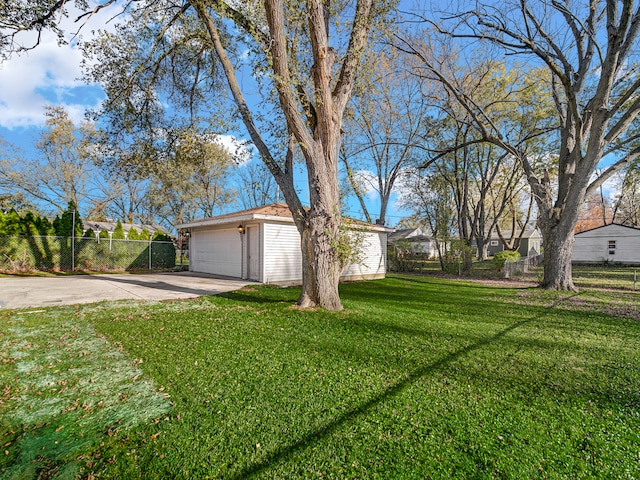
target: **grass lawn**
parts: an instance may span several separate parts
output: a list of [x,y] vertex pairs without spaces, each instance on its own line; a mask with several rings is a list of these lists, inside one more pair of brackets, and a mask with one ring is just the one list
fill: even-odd
[[432,277],[394,275],[382,281],[345,284],[340,289],[346,311],[335,313],[323,311],[302,312],[292,306],[300,291],[292,288],[254,287],[225,295],[178,302],[152,303],[119,302],[75,307],[0,312],[0,478],[196,478],[461,478],[640,478],[640,322],[637,307],[640,293],[597,291],[573,294],[499,287]]

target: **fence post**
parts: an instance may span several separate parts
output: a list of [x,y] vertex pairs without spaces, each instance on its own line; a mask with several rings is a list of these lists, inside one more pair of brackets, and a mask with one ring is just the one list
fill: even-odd
[[71,238],[72,254],[72,272],[76,271],[75,270],[75,214],[76,212],[75,207],[72,214],[72,234]]
[[153,270],[152,269],[152,251],[151,253],[152,247],[152,241],[150,238],[149,243],[149,271]]

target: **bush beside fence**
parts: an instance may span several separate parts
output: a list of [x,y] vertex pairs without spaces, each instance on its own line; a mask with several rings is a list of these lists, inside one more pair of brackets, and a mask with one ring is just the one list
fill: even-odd
[[540,254],[536,256],[527,257],[517,260],[505,260],[503,268],[504,276],[505,279],[514,278],[527,272],[531,269],[543,263],[544,255]]
[[172,242],[127,240],[80,238],[41,236],[10,236],[0,238],[0,271],[12,273],[35,271],[115,271],[138,270],[165,270],[174,268],[176,260],[175,248]]

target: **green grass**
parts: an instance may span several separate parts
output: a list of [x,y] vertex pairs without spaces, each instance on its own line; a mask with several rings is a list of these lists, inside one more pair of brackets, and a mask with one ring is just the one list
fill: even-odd
[[577,295],[528,289],[507,289],[422,276],[393,276],[382,281],[345,284],[341,288],[345,312],[301,311],[291,306],[300,291],[291,288],[255,287],[216,297],[156,304],[127,302],[40,311],[0,312],[0,386],[3,392],[0,405],[0,477],[5,478],[192,478],[640,478],[640,329],[637,293],[585,292]]
[[[637,274],[636,290],[640,292],[640,266],[614,264],[604,265],[576,265],[572,267],[574,283],[578,289],[610,289],[634,291],[634,274]],[[462,274],[461,278],[491,279],[500,280],[504,278],[503,272],[496,268],[492,260],[474,261],[471,271]],[[434,260],[415,261],[416,266],[413,273],[429,275],[443,275],[438,261]],[[528,282],[539,282],[543,274],[542,265],[522,274],[518,275],[515,279]]]
[[[578,288],[604,288],[630,290],[634,290],[634,273],[637,272],[637,279],[640,283],[640,270],[637,266],[600,265],[598,266],[573,266],[573,272],[574,282]],[[640,284],[636,283],[636,289],[640,290]]]

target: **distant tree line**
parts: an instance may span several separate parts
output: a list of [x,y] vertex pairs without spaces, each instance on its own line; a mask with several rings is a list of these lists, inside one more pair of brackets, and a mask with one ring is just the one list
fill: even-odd
[[11,210],[23,215],[30,211],[36,216],[62,215],[70,201],[91,221],[107,221],[118,218],[125,223],[158,224],[170,232],[178,224],[226,212],[230,208],[250,208],[274,202],[277,196],[276,184],[264,167],[251,160],[248,151],[239,143],[234,147],[224,146],[218,134],[196,132],[192,128],[172,125],[163,130],[162,140],[136,150],[117,145],[112,137],[89,122],[75,125],[65,108],[48,106],[45,110],[46,124],[31,153],[21,150],[0,138],[0,209]]
[[[95,238],[95,232],[91,229],[83,230],[83,221],[73,202],[69,202],[66,209],[60,216],[56,216],[52,221],[45,216],[29,211],[20,214],[13,208],[6,211],[0,210],[0,237],[7,236],[46,236]],[[144,227],[140,232],[135,228],[130,228],[126,236],[122,222],[118,220],[110,237],[115,240],[135,240],[172,241],[171,237],[160,230],[156,230],[153,235]],[[97,235],[101,238],[109,238],[109,232],[103,228]]]

